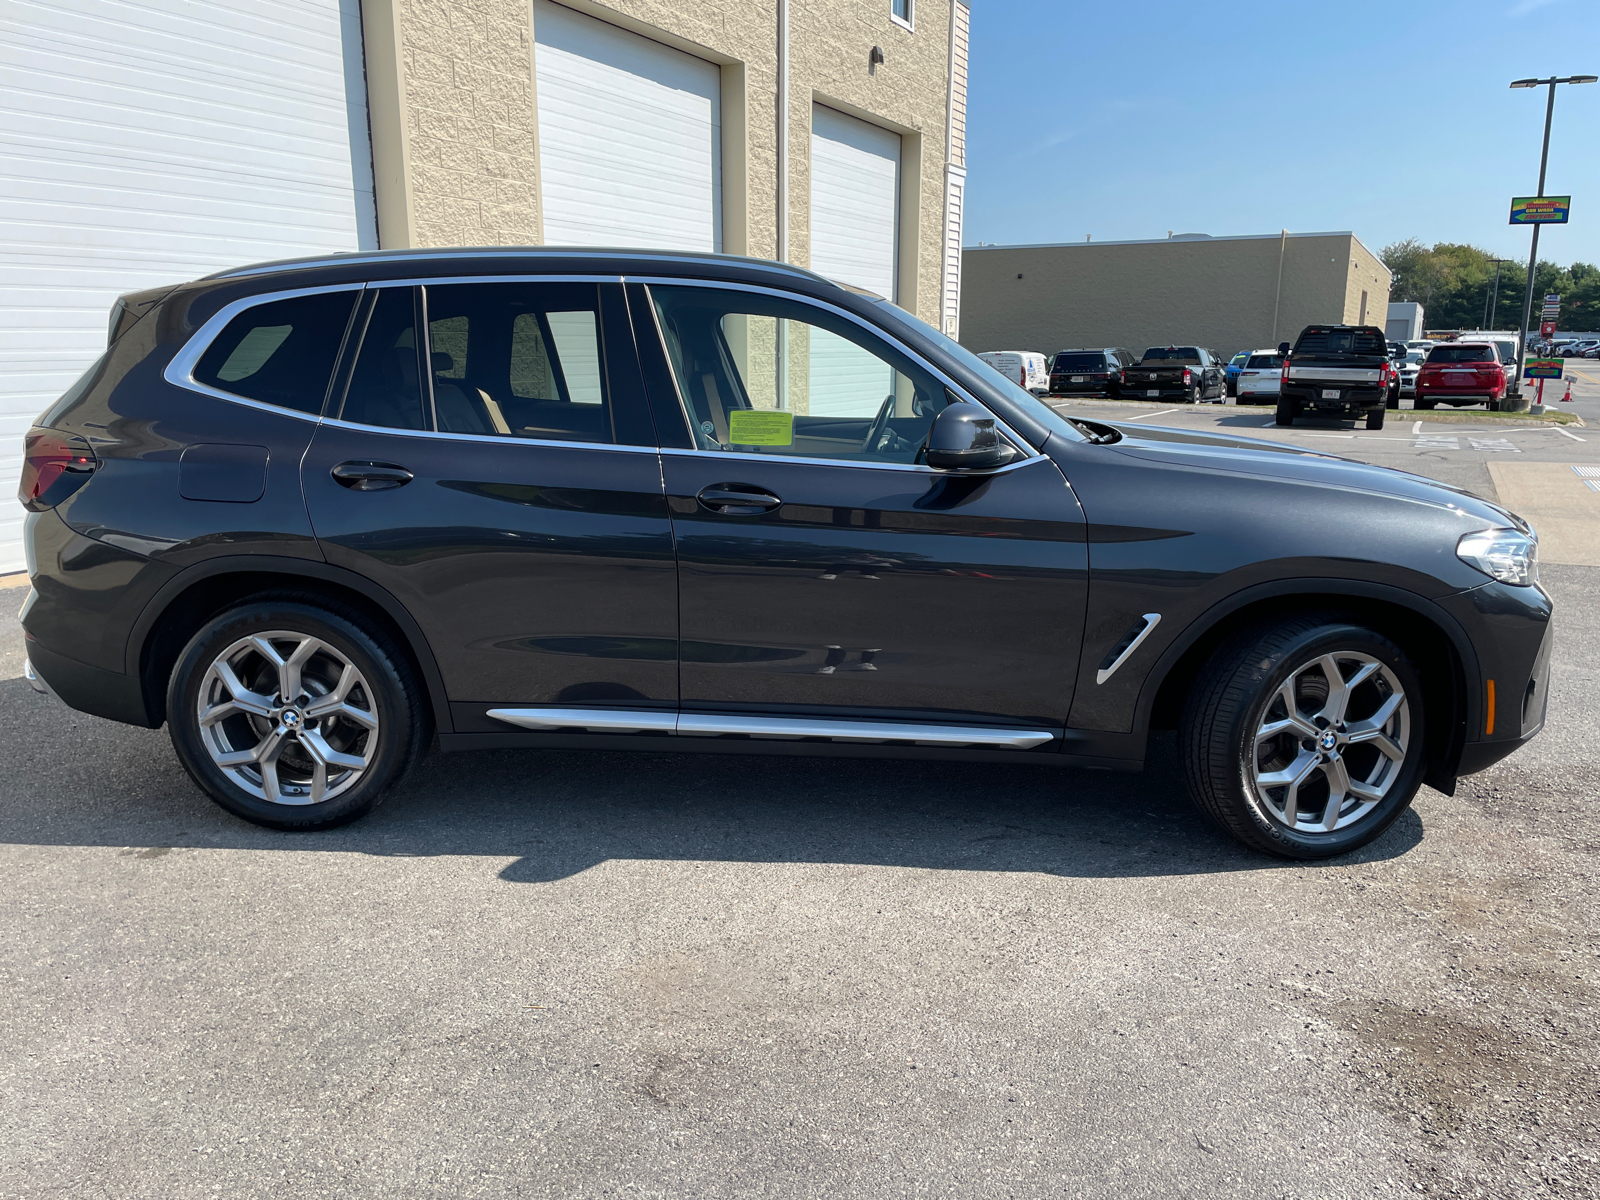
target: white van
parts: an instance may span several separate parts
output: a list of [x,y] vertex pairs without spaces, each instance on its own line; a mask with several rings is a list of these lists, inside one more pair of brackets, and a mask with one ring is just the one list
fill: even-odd
[[1047,357],[1044,353],[1019,351],[979,352],[978,357],[991,365],[998,371],[1036,396],[1045,398],[1049,390],[1049,366]]
[[1458,335],[1456,340],[1478,342],[1486,341],[1496,344],[1501,364],[1505,368],[1508,383],[1507,394],[1515,394],[1521,391],[1521,382],[1517,370],[1517,358],[1521,343],[1521,337],[1516,331],[1466,331]]

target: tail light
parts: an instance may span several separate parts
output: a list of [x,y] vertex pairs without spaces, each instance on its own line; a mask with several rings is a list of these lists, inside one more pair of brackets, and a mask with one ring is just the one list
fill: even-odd
[[1282,364],[1280,380],[1280,384],[1288,384],[1290,373],[1289,357],[1286,355],[1283,360]]
[[80,488],[99,464],[90,445],[84,438],[51,430],[34,428],[24,438],[24,461],[17,495],[25,508],[35,512],[45,511],[63,502]]
[[1183,370],[1183,374],[1182,378],[1184,386],[1188,387],[1191,383],[1192,377],[1191,369],[1186,367]]

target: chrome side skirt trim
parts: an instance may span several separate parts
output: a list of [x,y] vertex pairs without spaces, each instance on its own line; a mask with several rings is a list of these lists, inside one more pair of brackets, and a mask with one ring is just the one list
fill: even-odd
[[543,731],[578,729],[598,733],[675,732],[678,717],[675,712],[587,708],[498,708],[487,710],[488,717],[530,730]]
[[908,742],[915,745],[1027,749],[1059,739],[1060,732],[897,722],[765,717],[583,708],[495,708],[486,712],[491,718],[531,730],[546,731],[578,729],[599,733],[657,732],[704,737],[735,735],[778,740],[817,738],[853,743]]
[[1097,685],[1104,684],[1135,651],[1154,630],[1161,620],[1161,614],[1157,613],[1143,614],[1145,625],[1127,647],[1109,666],[1097,671],[1096,680]]

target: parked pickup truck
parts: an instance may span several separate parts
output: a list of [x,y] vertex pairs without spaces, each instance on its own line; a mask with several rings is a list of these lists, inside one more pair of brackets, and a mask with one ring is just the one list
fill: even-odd
[[1221,402],[1225,394],[1225,364],[1215,352],[1198,346],[1170,346],[1148,348],[1138,363],[1125,370],[1120,391],[1122,398],[1176,399],[1189,404],[1211,399]]
[[1292,346],[1284,341],[1278,350],[1286,355],[1276,413],[1276,425],[1291,426],[1296,417],[1319,411],[1365,417],[1367,429],[1382,429],[1391,385],[1392,367],[1384,331],[1372,326],[1318,325],[1306,327]]

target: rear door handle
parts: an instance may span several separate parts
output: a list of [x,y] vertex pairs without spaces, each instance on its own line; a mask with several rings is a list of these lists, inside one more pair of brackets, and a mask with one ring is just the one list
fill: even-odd
[[738,484],[721,484],[709,486],[699,492],[697,498],[700,504],[709,510],[723,515],[759,515],[779,507],[782,503],[779,498],[753,486]]
[[331,468],[331,476],[341,485],[353,490],[366,492],[398,488],[411,481],[414,474],[402,467],[391,463],[346,461]]

